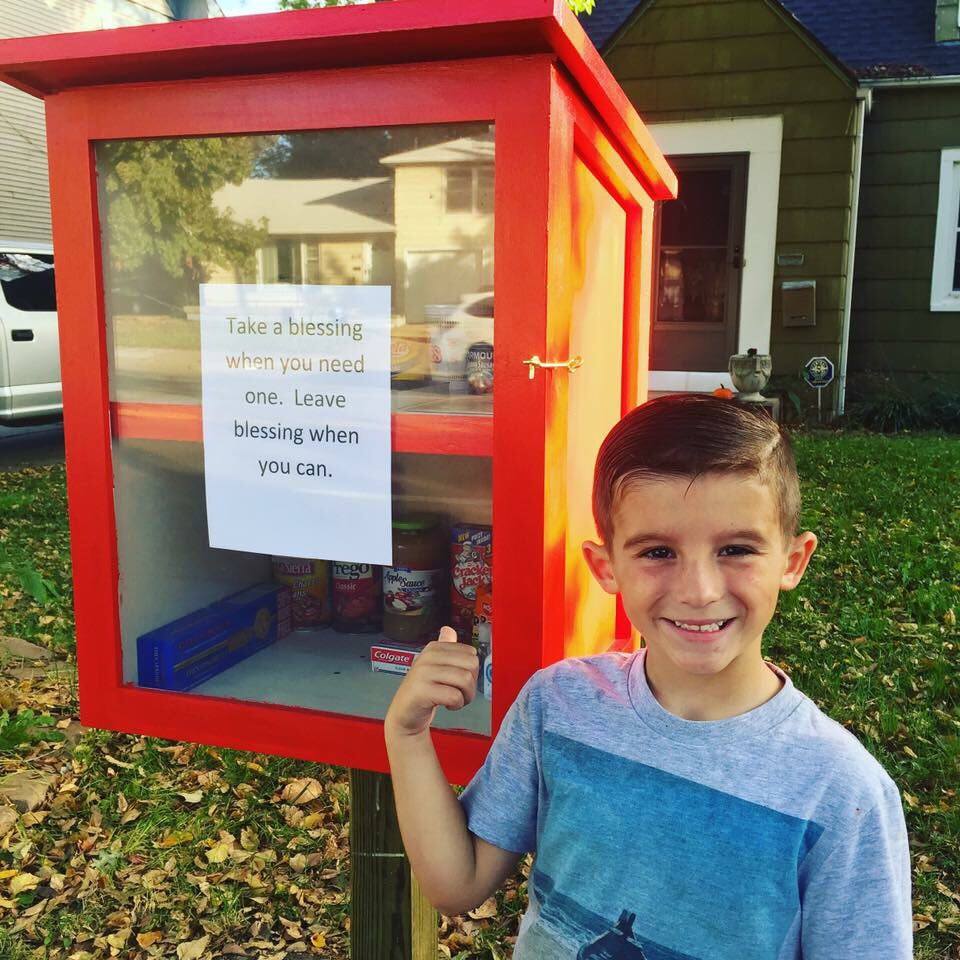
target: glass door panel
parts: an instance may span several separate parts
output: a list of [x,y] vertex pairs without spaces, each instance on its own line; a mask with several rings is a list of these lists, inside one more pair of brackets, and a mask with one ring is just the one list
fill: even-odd
[[[96,149],[101,223],[125,681],[142,685],[381,719],[412,656],[445,623],[454,623],[462,642],[477,642],[489,655],[492,596],[493,228],[494,127],[487,123],[101,142]],[[309,287],[341,292],[348,287],[380,287],[389,334],[389,410],[392,563],[373,566],[346,556],[287,556],[261,536],[256,550],[210,547],[205,472],[211,468],[203,431],[214,429],[204,341],[207,303],[235,293],[242,303],[312,303]],[[302,452],[316,438],[283,406],[326,395],[309,376],[296,380],[296,395],[271,344],[271,323],[255,313],[244,318],[257,336],[241,362],[256,366],[257,390],[238,391],[234,441],[254,446],[264,462],[286,463],[276,450]],[[264,511],[287,498],[306,507],[293,521],[320,541],[334,509],[313,480],[293,472],[264,487]],[[490,701],[481,690],[473,704],[458,713],[439,711],[436,726],[490,733]],[[360,422],[341,431],[343,443],[364,435]],[[295,463],[324,465],[317,451]],[[254,517],[237,514],[236,525],[254,527]]]

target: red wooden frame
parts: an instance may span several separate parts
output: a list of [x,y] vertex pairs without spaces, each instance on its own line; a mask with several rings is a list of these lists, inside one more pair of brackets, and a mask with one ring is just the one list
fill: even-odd
[[[503,338],[496,354],[493,436],[494,463],[510,464],[510,470],[494,470],[495,568],[525,568],[531,576],[498,578],[498,609],[521,637],[541,634],[537,605],[529,603],[529,584],[537,582],[542,536],[529,500],[516,498],[516,490],[539,491],[543,474],[542,430],[544,377],[530,383],[521,360],[544,349],[542,325],[545,316],[547,167],[550,118],[544,110],[550,78],[550,58],[540,57],[507,64],[494,58],[448,65],[426,64],[257,78],[207,80],[201,84],[104,87],[65,92],[47,100],[60,303],[62,367],[72,543],[84,551],[74,577],[82,718],[87,724],[177,739],[194,740],[387,771],[381,722],[302,709],[145,689],[123,683],[117,589],[119,576],[112,488],[111,431],[93,145],[97,140],[402,124],[490,120],[496,124],[497,170],[527,169],[530,181],[496,176],[495,245],[501,250],[510,236],[512,256],[494,261],[499,318],[541,318],[539,335],[528,321],[526,337]],[[484,758],[490,739],[465,732],[434,731],[439,756],[450,780],[466,782]],[[542,664],[533,645],[498,663],[492,722],[494,732],[523,682]]]
[[[530,382],[524,358],[560,356],[566,348],[564,266],[570,238],[564,190],[575,149],[628,210],[623,409],[640,400],[636,356],[627,336],[640,331],[643,302],[636,265],[644,209],[675,192],[675,177],[562,0],[400,0],[380,6],[175,25],[177,30],[134,28],[84,36],[0,41],[0,78],[46,97],[59,308],[65,425],[82,719],[90,725],[388,771],[381,722],[298,708],[139,688],[123,682],[118,596],[119,572],[113,494],[112,437],[198,440],[199,408],[110,403],[94,144],[111,139],[242,134],[371,126],[487,121],[496,124],[495,193],[495,285],[497,300],[494,418],[456,418],[401,414],[393,417],[395,449],[492,456],[498,636],[497,680],[492,708],[492,733],[532,672],[562,655],[563,556],[546,548],[545,529],[550,512],[549,469],[565,453],[557,382],[543,375]],[[434,730],[433,737],[448,779],[465,783],[482,762],[492,738],[459,731]],[[307,61],[329,67],[341,57],[365,64],[347,69],[303,70]],[[385,62],[429,56],[432,62]]]

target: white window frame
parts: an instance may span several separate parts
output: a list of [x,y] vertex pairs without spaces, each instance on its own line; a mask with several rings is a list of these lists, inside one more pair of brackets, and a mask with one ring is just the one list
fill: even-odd
[[953,278],[958,239],[958,214],[960,210],[960,148],[946,148],[941,151],[940,176],[930,306],[932,312],[960,312],[960,290],[953,290]]

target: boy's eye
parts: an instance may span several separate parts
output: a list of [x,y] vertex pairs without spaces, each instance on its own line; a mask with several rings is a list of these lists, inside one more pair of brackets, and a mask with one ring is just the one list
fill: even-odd
[[661,546],[646,550],[637,555],[639,558],[662,559],[666,559],[665,555],[670,554],[670,549],[666,547]]
[[751,547],[740,545],[727,545],[721,549],[721,555],[726,551],[731,551],[727,556],[743,556],[751,554],[755,552]]

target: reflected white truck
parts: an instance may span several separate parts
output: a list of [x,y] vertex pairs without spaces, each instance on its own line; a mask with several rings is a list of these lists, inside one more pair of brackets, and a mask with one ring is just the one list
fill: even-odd
[[62,396],[52,246],[0,241],[0,424],[15,425],[23,421],[56,416],[62,412]]

